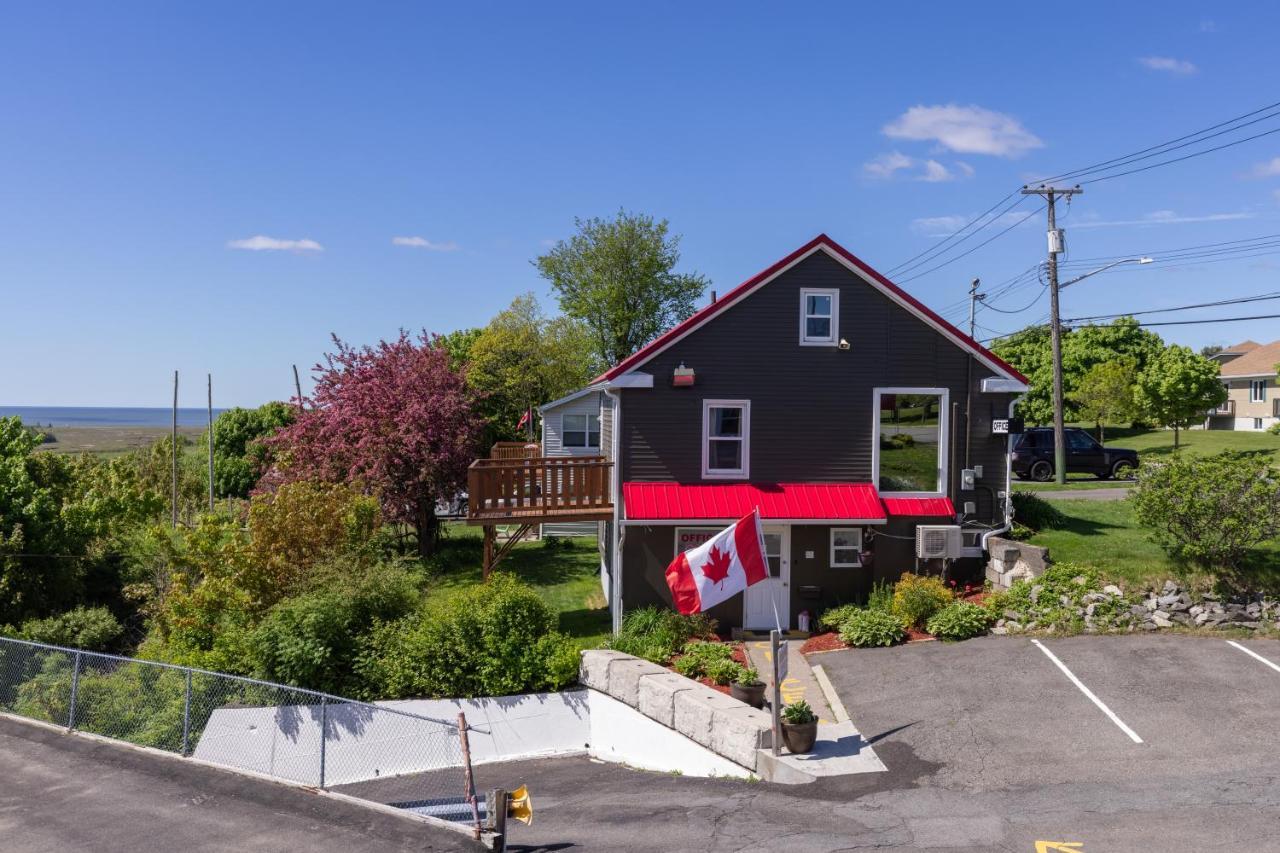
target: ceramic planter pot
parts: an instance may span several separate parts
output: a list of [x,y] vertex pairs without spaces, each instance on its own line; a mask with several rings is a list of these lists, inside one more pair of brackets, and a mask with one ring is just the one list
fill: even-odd
[[781,725],[783,743],[791,754],[801,754],[811,752],[816,741],[817,729],[817,722],[794,724],[783,721]]
[[763,707],[764,703],[765,683],[743,684],[734,682],[730,684],[730,695],[734,698],[749,705],[754,708],[759,709]]

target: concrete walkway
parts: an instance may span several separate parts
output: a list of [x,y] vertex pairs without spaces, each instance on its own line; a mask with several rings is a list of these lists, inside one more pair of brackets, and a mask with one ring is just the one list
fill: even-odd
[[[804,640],[786,640],[788,673],[781,685],[781,697],[784,705],[803,700],[807,702],[818,716],[820,723],[835,723],[837,719],[808,662],[800,652]],[[752,665],[766,684],[770,683],[772,670],[772,658],[769,640],[747,640],[744,645]],[[772,690],[766,690],[766,708],[771,699]]]
[[1083,490],[1070,490],[1037,492],[1038,497],[1048,500],[1080,500],[1103,501],[1114,501],[1126,499],[1131,491],[1131,487],[1113,487]]

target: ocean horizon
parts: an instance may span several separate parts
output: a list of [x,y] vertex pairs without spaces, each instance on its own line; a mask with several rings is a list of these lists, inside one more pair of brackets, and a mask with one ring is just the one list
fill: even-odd
[[[116,426],[167,427],[172,425],[172,409],[165,407],[79,407],[57,406],[0,406],[0,417],[19,416],[25,424],[58,427]],[[207,427],[208,412],[206,408],[190,408],[178,407],[178,425],[186,427]],[[214,408],[213,413],[215,417],[226,409]]]

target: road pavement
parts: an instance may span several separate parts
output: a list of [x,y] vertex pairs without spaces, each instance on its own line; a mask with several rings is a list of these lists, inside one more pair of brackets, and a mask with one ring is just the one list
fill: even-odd
[[135,853],[226,851],[294,851],[310,853],[389,853],[393,851],[471,851],[483,849],[459,835],[297,789],[115,745],[103,743],[0,717],[0,851],[30,853],[81,851]]

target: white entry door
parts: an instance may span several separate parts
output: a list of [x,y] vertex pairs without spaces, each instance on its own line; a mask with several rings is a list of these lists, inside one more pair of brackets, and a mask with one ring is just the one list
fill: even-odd
[[744,594],[744,610],[743,627],[749,629],[773,629],[780,619],[782,629],[790,629],[789,585],[790,581],[790,529],[784,526],[774,527],[765,525],[764,536],[769,574],[767,578],[747,588]]

